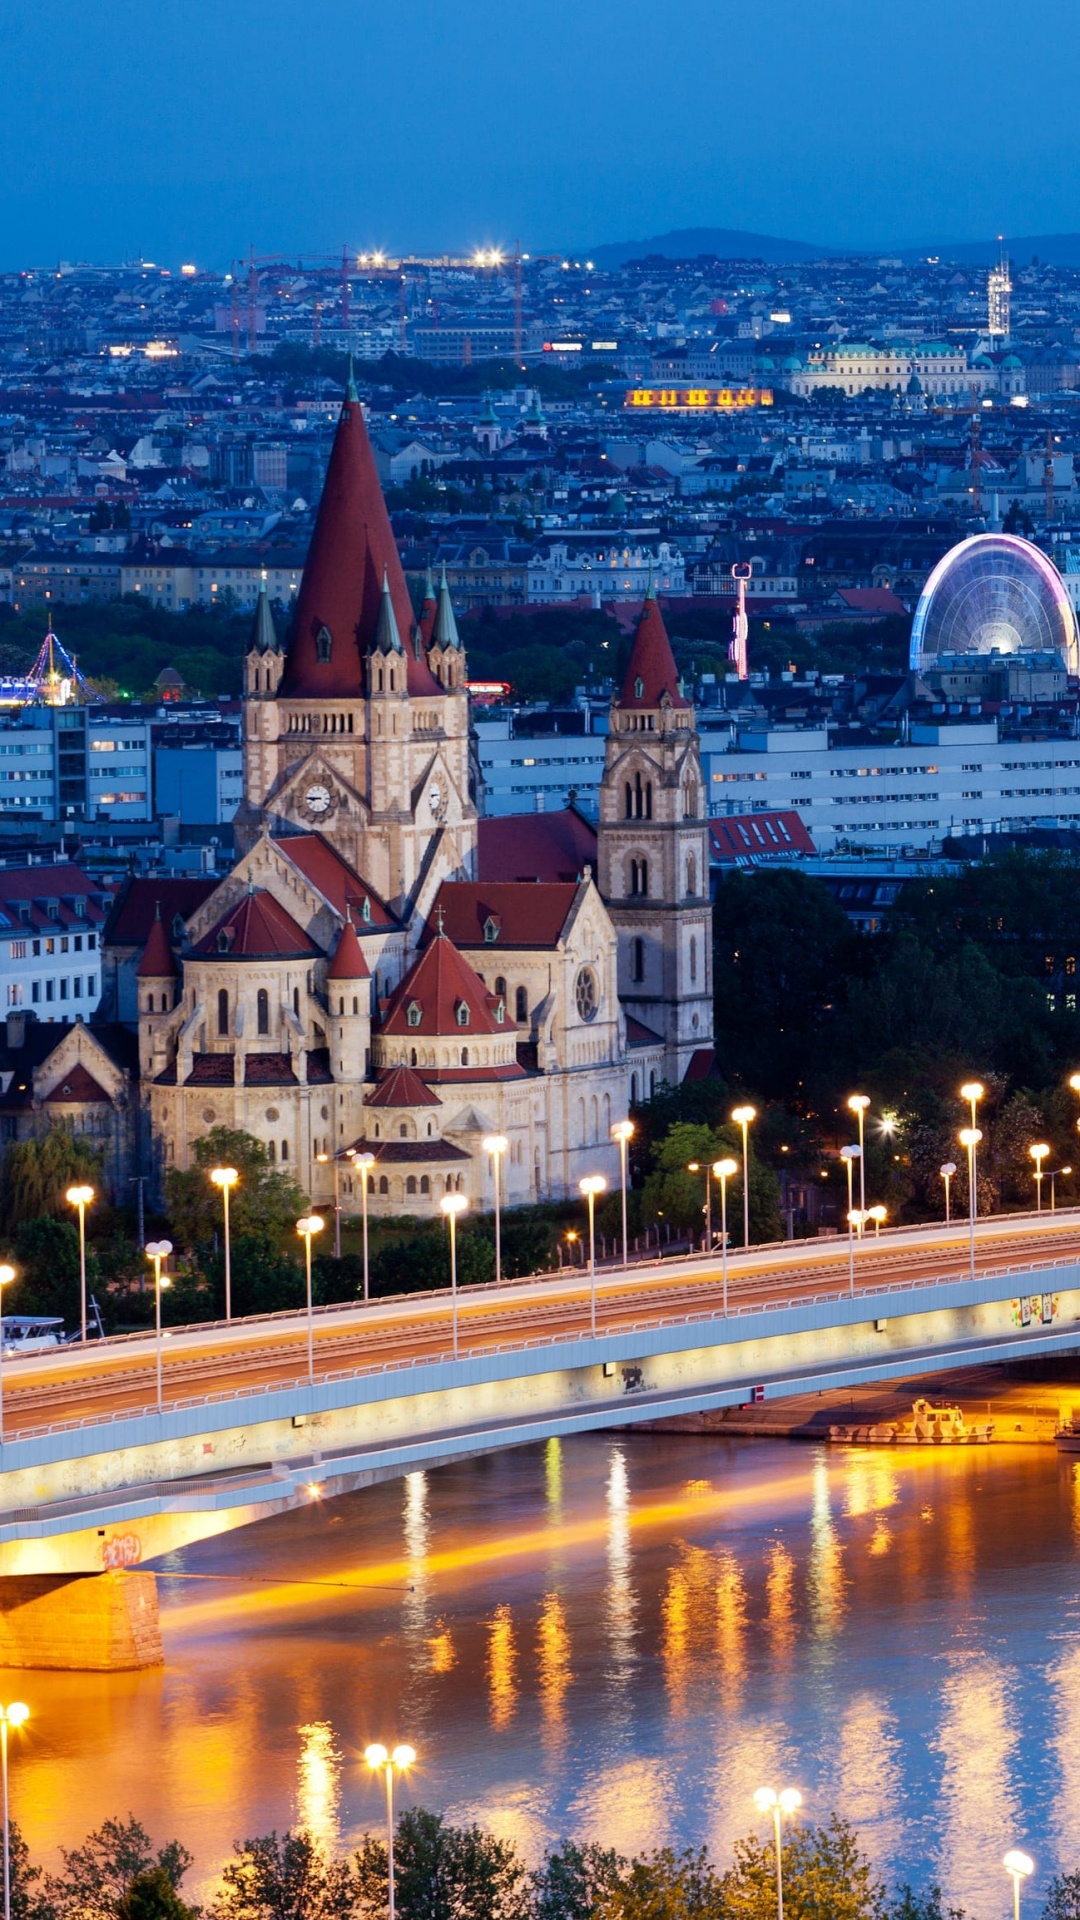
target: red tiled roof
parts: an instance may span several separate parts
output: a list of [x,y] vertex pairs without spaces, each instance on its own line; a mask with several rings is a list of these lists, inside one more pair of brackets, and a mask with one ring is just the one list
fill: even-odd
[[[376,631],[384,572],[387,578],[398,631],[406,651],[409,692],[425,695],[441,691],[424,658],[417,659],[411,641],[413,612],[360,404],[348,397],[342,407],[299,592],[280,690],[282,697],[314,698],[359,696],[363,689],[363,662]],[[318,660],[317,637],[324,626],[332,636],[329,661]]]
[[360,980],[370,977],[369,969],[359,944],[354,926],[349,916],[345,922],[326,976],[328,980]]
[[364,1104],[370,1107],[389,1107],[393,1108],[441,1104],[439,1097],[429,1089],[416,1071],[403,1062],[382,1071],[377,1087],[365,1097]]
[[908,611],[901,598],[890,589],[882,588],[839,588],[836,597],[854,611],[885,615],[895,614],[902,615]]
[[709,1078],[713,1074],[715,1067],[715,1049],[706,1047],[694,1051],[684,1076],[684,1082],[693,1082]]
[[250,1053],[245,1056],[244,1085],[249,1086],[274,1085],[298,1085],[292,1056],[287,1053]]
[[[194,948],[194,955],[199,958],[212,956],[232,960],[265,958],[322,957],[320,951],[292,917],[268,891],[257,890],[246,893]],[[227,944],[218,944],[226,936]]]
[[578,891],[575,883],[503,883],[444,882],[438,892],[422,938],[425,945],[435,936],[441,914],[444,931],[459,948],[489,947],[495,961],[500,947],[554,948],[562,934]]
[[353,1143],[357,1154],[372,1153],[378,1163],[395,1163],[417,1164],[464,1161],[471,1157],[465,1151],[444,1140],[417,1141],[413,1142],[368,1140],[362,1137]]
[[81,1062],[77,1062],[73,1068],[53,1090],[45,1096],[46,1103],[109,1103],[109,1096]]
[[111,914],[106,931],[107,944],[143,946],[148,939],[153,922],[159,911],[167,931],[171,932],[173,921],[177,915],[186,922],[220,883],[220,878],[197,877],[176,879],[134,878],[127,884]]
[[[441,935],[432,940],[402,980],[389,1000],[383,1028],[384,1033],[405,1036],[459,1035],[466,1044],[471,1035],[498,1035],[505,1030],[494,1014],[497,1002],[448,937]],[[411,1024],[407,1015],[411,1006],[419,1009],[419,1018]],[[459,1019],[462,1005],[468,1010],[467,1023]]]
[[595,827],[572,807],[554,812],[483,818],[478,823],[478,870],[482,881],[570,882],[579,880],[587,864],[596,873],[597,835]]
[[[195,1053],[193,1057],[192,1069],[186,1080],[185,1085],[226,1085],[231,1086],[235,1084],[233,1055],[225,1053]],[[165,1083],[163,1074],[158,1082]]]
[[813,855],[817,850],[798,812],[793,810],[778,810],[751,815],[741,815],[710,819],[708,823],[710,859],[719,864],[752,864],[762,860],[796,855]]
[[[283,837],[274,843],[331,904],[342,918],[349,911],[359,932],[395,926],[398,922],[382,900],[355,871],[333,846],[318,833]],[[368,915],[363,909],[368,902]]]
[[159,916],[153,920],[142,958],[137,969],[137,978],[175,978],[178,973],[178,967],[166,934],[164,924]]
[[[680,691],[678,674],[660,607],[654,593],[647,595],[638,623],[618,704],[623,708],[648,709],[658,707],[663,696],[667,695],[672,706],[686,709],[691,704]],[[635,691],[640,682],[642,692]]]
[[656,1033],[635,1017],[628,1013],[626,1017],[626,1031],[628,1044],[640,1046],[663,1044],[662,1036]]

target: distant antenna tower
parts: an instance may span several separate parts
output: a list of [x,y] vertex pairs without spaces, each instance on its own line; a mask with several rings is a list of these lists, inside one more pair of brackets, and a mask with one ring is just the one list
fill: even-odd
[[991,340],[1007,340],[1010,333],[1010,298],[1012,289],[1008,259],[1005,251],[1003,236],[999,236],[999,260],[997,266],[991,269],[988,278],[988,330]]
[[729,644],[728,655],[735,667],[738,679],[744,683],[748,678],[748,642],[749,626],[746,608],[746,582],[752,578],[753,569],[749,563],[736,563],[731,568],[731,575],[736,584],[736,607],[733,619],[732,639]]

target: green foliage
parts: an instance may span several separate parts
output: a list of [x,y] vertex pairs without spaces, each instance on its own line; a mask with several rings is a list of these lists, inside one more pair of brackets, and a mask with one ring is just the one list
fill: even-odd
[[85,1136],[76,1134],[67,1123],[54,1123],[39,1137],[10,1143],[4,1151],[0,1175],[0,1231],[15,1232],[21,1225],[47,1215],[57,1219],[71,1218],[71,1208],[63,1197],[70,1184],[96,1184],[100,1179],[100,1157]]
[[[476,1827],[455,1827],[423,1809],[408,1809],[399,1818],[395,1833],[395,1885],[397,1910],[403,1920],[526,1920],[529,1913],[528,1883],[525,1871],[513,1847]],[[366,1910],[379,1912],[386,1904],[387,1868],[385,1843],[369,1836],[355,1857],[356,1882],[359,1899]]]
[[546,1855],[543,1865],[532,1877],[532,1903],[535,1920],[592,1920],[616,1890],[627,1863],[613,1850],[604,1849],[595,1843],[581,1844],[567,1840]]
[[596,1910],[598,1920],[727,1920],[725,1885],[703,1849],[678,1852],[666,1848],[632,1861],[628,1869],[604,1889]]
[[[173,1907],[152,1907],[148,1877],[160,1875],[175,1894],[193,1858],[179,1842],[169,1842],[155,1853],[148,1835],[132,1815],[126,1820],[107,1819],[78,1849],[62,1850],[63,1872],[45,1878],[45,1895],[57,1920],[123,1920],[151,1920],[152,1915],[160,1913],[164,1920],[181,1920],[181,1912],[192,1912],[178,1901]],[[123,1905],[135,1888],[141,1882],[136,1899],[140,1904],[128,1914]],[[165,1897],[158,1880],[159,1897]]]
[[165,1867],[156,1865],[135,1876],[115,1909],[117,1920],[197,1920],[199,1909],[190,1905],[183,1900]]
[[[62,1315],[71,1327],[78,1324],[81,1312],[79,1241],[78,1230],[73,1220],[45,1215],[25,1222],[15,1235],[14,1258],[17,1279],[4,1301],[5,1310],[20,1314]],[[95,1292],[101,1282],[93,1247],[87,1246],[87,1295]]]
[[1080,1920],[1080,1870],[1055,1876],[1050,1882],[1041,1920]]
[[308,1208],[305,1195],[291,1175],[270,1166],[264,1144],[246,1132],[217,1125],[194,1144],[195,1167],[187,1170],[169,1169],[166,1175],[166,1209],[177,1240],[187,1248],[205,1247],[222,1232],[223,1212],[221,1193],[209,1180],[209,1170],[220,1165],[234,1168],[240,1176],[230,1195],[230,1216],[234,1263],[239,1257],[238,1242],[249,1236],[261,1242],[278,1240]]
[[[728,1179],[728,1228],[731,1245],[742,1244],[741,1130],[730,1123],[714,1127],[678,1120],[653,1148],[653,1167],[644,1180],[639,1215],[645,1224],[661,1219],[673,1227],[700,1235],[704,1229],[705,1203],[705,1166],[727,1157],[738,1160],[740,1171]],[[753,1241],[772,1241],[782,1236],[778,1183],[774,1172],[757,1158],[751,1135],[748,1165],[750,1204],[750,1234]],[[714,1231],[719,1232],[721,1217],[721,1196],[718,1183],[713,1182],[712,1218]],[[698,1163],[699,1172],[689,1172],[690,1162]]]
[[[860,1850],[853,1828],[835,1814],[825,1827],[797,1826],[786,1832],[782,1849],[785,1920],[886,1920],[885,1892],[874,1877],[868,1859]],[[753,1836],[736,1842],[734,1864],[722,1878],[724,1920],[775,1920],[776,1904],[775,1854],[772,1839]]]
[[31,1863],[27,1844],[17,1823],[12,1821],[9,1828],[9,1853],[10,1903],[12,1920],[55,1920],[56,1910],[46,1894],[42,1869]]
[[791,869],[768,869],[749,874],[735,872],[722,883],[714,913],[714,987],[718,1054],[736,1078],[772,1097],[791,1097],[812,1070],[823,1042],[831,1038],[838,980],[855,969],[863,956],[851,926],[822,881]]
[[233,1859],[223,1868],[220,1890],[210,1910],[211,1920],[348,1920],[355,1910],[357,1891],[355,1873],[351,1862],[331,1860],[306,1831],[270,1835],[237,1843]]
[[[965,1910],[956,1906],[943,1907],[941,1889],[935,1883],[923,1892],[916,1892],[905,1883],[888,1902],[886,1908],[887,1920],[966,1920]],[[1056,1916],[1054,1920],[1075,1920],[1073,1915]]]
[[[125,599],[66,605],[56,611],[59,635],[88,678],[96,684],[121,673],[118,691],[122,696],[155,698],[154,681],[165,667],[175,667],[191,690],[210,696],[239,693],[242,682],[242,662],[252,618],[228,608],[199,608],[175,614],[145,603],[140,595]],[[33,662],[45,631],[47,609],[33,606],[18,614],[0,609],[2,671],[25,672]]]

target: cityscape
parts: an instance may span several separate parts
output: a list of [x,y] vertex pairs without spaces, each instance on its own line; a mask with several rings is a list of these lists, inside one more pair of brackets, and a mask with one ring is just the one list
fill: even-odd
[[[610,0],[536,19],[417,5],[370,19],[350,7],[86,12],[57,0],[55,20],[4,24],[10,163],[0,255],[0,1805],[3,1920],[1057,1920],[1080,1920],[1080,988],[1080,259],[1073,129],[1046,112],[1047,47],[987,0],[985,40],[916,1],[885,66],[876,22],[833,0],[810,22],[787,0],[758,22],[681,0],[665,23]],[[1052,0],[1054,58],[1067,68],[1078,25]]]

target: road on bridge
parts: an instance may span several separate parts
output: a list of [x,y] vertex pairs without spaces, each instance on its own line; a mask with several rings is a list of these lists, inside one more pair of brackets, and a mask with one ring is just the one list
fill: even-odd
[[[6,1361],[3,1370],[4,1429],[7,1437],[155,1406],[155,1342],[151,1334]],[[300,1313],[169,1330],[164,1341],[164,1396],[167,1406],[236,1389],[290,1385],[306,1378],[307,1317]],[[418,1360],[448,1360],[452,1355],[451,1299],[447,1291],[316,1310],[314,1325],[316,1379]],[[462,1356],[590,1331],[590,1292],[587,1272],[576,1271],[463,1291],[459,1295],[459,1343]],[[597,1283],[597,1329],[602,1334],[659,1326],[689,1315],[721,1315],[723,1304],[721,1265],[716,1255],[600,1272]],[[848,1293],[848,1243],[832,1238],[753,1250],[729,1257],[730,1313]],[[854,1260],[857,1294],[932,1279],[964,1278],[971,1268],[967,1223],[957,1226],[897,1230],[860,1244]],[[979,1222],[975,1271],[979,1278],[1080,1261],[1080,1210],[1006,1217]]]

